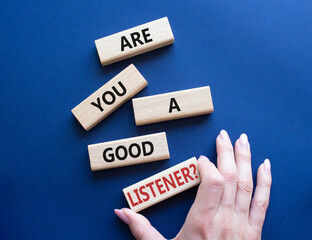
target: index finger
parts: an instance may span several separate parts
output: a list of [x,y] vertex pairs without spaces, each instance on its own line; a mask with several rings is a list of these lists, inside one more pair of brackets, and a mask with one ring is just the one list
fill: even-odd
[[224,179],[214,164],[210,162],[208,158],[204,156],[200,156],[198,160],[198,167],[201,180],[201,183],[198,190],[197,195],[191,210],[195,214],[204,214],[205,216],[209,216],[214,217],[217,211],[223,191],[224,187]]

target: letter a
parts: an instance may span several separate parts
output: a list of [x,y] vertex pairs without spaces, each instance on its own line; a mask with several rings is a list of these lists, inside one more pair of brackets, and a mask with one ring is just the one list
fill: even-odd
[[176,98],[171,98],[170,101],[169,113],[171,113],[173,109],[177,109],[177,111],[181,111],[181,110],[175,99]]
[[131,50],[132,46],[131,45],[125,36],[122,36],[121,39],[121,51],[124,51],[125,47],[129,47]]

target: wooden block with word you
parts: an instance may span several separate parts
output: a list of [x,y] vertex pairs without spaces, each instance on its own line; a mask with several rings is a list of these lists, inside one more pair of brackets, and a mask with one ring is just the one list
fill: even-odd
[[91,169],[94,171],[125,166],[166,159],[170,158],[166,135],[165,131],[160,133],[152,134],[136,137],[119,140],[96,144],[90,145],[88,147],[90,162]]
[[131,209],[136,212],[140,211],[155,204],[173,196],[179,193],[197,185],[200,183],[200,180],[197,167],[197,159],[194,157],[192,158],[172,167],[157,174],[139,182],[128,187],[123,189],[124,194]]
[[160,19],[146,23],[118,33],[96,40],[95,41],[96,46],[97,50],[101,63],[103,66],[122,60],[159,48],[174,43],[174,37],[167,17],[165,17]]
[[136,125],[141,125],[177,119],[188,117],[196,116],[204,114],[212,113],[214,109],[209,85],[204,87],[196,88],[156,95],[132,99],[134,114]]
[[124,103],[131,98],[145,87],[146,87],[148,83],[136,68],[133,64],[131,64],[121,72],[105,84],[82,102],[71,111],[84,128],[85,130],[89,130],[119,107]]

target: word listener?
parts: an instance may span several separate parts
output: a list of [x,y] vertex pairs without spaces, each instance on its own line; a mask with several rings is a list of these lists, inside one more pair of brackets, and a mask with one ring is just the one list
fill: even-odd
[[125,37],[127,36],[121,36],[121,51],[124,51],[126,47],[129,47],[129,49],[139,46],[137,44],[143,45],[144,43],[148,43],[153,41],[152,38],[148,38],[151,36],[149,32],[148,34],[149,28],[146,28],[142,30],[141,29],[142,35],[144,42],[141,39],[141,37],[139,32],[136,32],[130,33],[130,35],[133,45],[131,45],[130,41]]
[[181,192],[199,184],[200,180],[198,173],[197,166],[197,159],[194,157],[170,168],[146,179],[139,182],[128,187],[123,190],[124,194],[131,209],[136,212],[140,211],[150,206],[166,199]]

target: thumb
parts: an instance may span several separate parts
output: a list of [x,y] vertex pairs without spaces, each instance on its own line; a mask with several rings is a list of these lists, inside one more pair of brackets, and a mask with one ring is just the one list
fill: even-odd
[[117,216],[128,225],[135,239],[140,240],[165,240],[165,239],[150,223],[143,215],[136,213],[131,210],[127,208],[124,208],[120,210],[119,209],[115,209],[114,211]]

